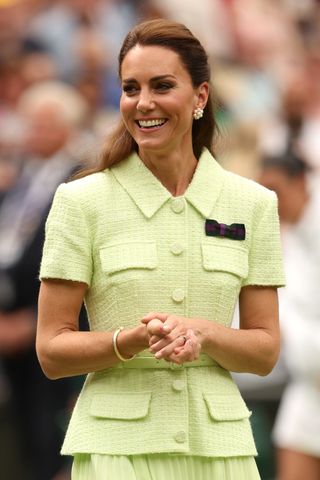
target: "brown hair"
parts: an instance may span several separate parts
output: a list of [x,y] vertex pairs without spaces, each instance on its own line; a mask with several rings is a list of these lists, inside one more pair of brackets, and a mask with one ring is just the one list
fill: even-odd
[[[121,69],[123,61],[128,52],[138,44],[142,46],[160,46],[171,50],[177,53],[190,76],[193,86],[197,87],[205,81],[210,82],[210,69],[206,52],[198,39],[194,37],[188,28],[182,24],[163,19],[156,19],[138,24],[129,32],[124,41],[119,54],[119,75],[121,79]],[[126,128],[121,119],[117,126],[108,137],[100,161],[97,166],[89,171],[84,172],[85,175],[103,170],[124,159],[132,153],[138,150],[138,146]],[[213,138],[218,129],[214,118],[213,105],[210,93],[202,118],[193,122],[192,133],[194,155],[199,158],[203,147],[207,147],[211,152]]]

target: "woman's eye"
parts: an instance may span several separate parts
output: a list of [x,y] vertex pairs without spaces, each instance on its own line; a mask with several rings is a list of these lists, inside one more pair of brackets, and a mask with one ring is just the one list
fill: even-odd
[[163,92],[167,91],[173,87],[173,85],[169,83],[162,82],[158,84],[157,84],[155,88],[157,88],[155,89],[161,92]]
[[134,95],[138,90],[138,88],[136,86],[132,85],[126,85],[124,86],[123,87],[123,91],[128,95]]

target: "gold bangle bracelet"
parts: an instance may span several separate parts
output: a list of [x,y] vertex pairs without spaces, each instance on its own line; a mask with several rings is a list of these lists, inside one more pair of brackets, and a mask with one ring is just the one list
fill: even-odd
[[113,334],[112,343],[113,341],[113,348],[116,355],[120,361],[125,362],[132,360],[135,356],[136,355],[131,356],[130,358],[126,358],[121,355],[118,349],[117,342],[117,338],[119,334],[123,329],[124,331],[124,327],[121,327],[117,329]]

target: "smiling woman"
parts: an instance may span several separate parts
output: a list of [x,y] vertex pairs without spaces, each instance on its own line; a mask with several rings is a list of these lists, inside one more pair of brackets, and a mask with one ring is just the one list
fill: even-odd
[[[43,370],[51,378],[89,373],[74,410],[61,453],[74,456],[72,480],[194,480],[198,479],[257,480],[259,476],[254,459],[256,452],[249,421],[250,414],[231,376],[230,371],[267,374],[275,364],[279,349],[277,289],[283,282],[276,199],[274,194],[255,183],[223,170],[212,156],[215,128],[210,90],[210,70],[205,51],[199,42],[185,26],[164,20],[154,20],[136,26],[126,37],[119,55],[119,72],[123,90],[120,103],[121,122],[109,138],[100,164],[81,178],[59,187],[47,223],[46,237],[40,275],[42,281],[39,303],[37,350]],[[90,332],[78,332],[78,316],[83,299],[89,316]],[[238,298],[240,306],[240,330],[229,328]]]
[[[153,69],[149,71],[150,88],[158,97],[162,95],[166,96],[172,90],[180,90],[174,71],[166,69],[169,53],[174,67],[183,77],[190,88],[190,82],[194,92],[203,84],[204,88],[204,97],[195,108],[189,119],[192,131],[192,148],[194,156],[198,159],[204,146],[214,154],[214,140],[218,131],[213,112],[215,103],[210,92],[210,78],[211,74],[206,52],[200,43],[185,26],[164,20],[157,20],[140,24],[129,33],[125,39],[119,54],[119,75],[122,83],[123,93],[128,97],[136,97],[140,89],[138,76],[128,77],[128,73],[123,71],[123,63],[130,63],[128,56],[140,55],[137,74],[143,69],[145,73],[147,65]],[[109,167],[127,157],[134,151],[138,152],[139,148],[134,138],[127,129],[123,117],[117,127],[109,137],[106,143],[101,162],[94,168],[85,172],[85,174],[97,172]],[[193,119],[197,108],[201,108],[202,114],[195,123]],[[152,58],[152,51],[158,54],[158,58]],[[151,56],[145,57],[149,50],[151,46]],[[140,116],[142,121],[148,116],[144,114]],[[144,98],[141,98],[140,103],[143,107]],[[159,120],[152,115],[152,119]],[[182,110],[183,105],[179,105]]]
[[[190,76],[177,53],[167,48],[155,46],[142,46],[138,44],[129,51],[123,61],[121,68],[121,75],[123,87],[123,93],[120,103],[120,108],[124,124],[139,148],[139,156],[152,172],[156,167],[152,158],[155,154],[158,162],[165,162],[171,171],[171,163],[169,159],[172,154],[184,161],[184,168],[189,169],[193,173],[196,160],[192,148],[192,124],[193,114],[196,108],[204,109],[208,98],[209,87],[207,82],[202,82],[199,86],[194,87]],[[175,191],[173,185],[169,189],[173,195],[181,194],[187,185],[182,186],[181,191]]]

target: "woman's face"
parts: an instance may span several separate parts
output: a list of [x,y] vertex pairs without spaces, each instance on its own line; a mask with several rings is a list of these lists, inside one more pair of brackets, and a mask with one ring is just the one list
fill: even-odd
[[156,46],[143,46],[137,45],[128,52],[123,61],[121,71],[121,76],[123,92],[121,97],[120,108],[125,125],[139,147],[139,153],[150,152],[165,154],[185,146],[192,149],[192,134],[193,112],[195,108],[200,107],[204,108],[208,95],[208,85],[206,81],[198,87],[194,88],[189,74],[176,53],[169,49]]

